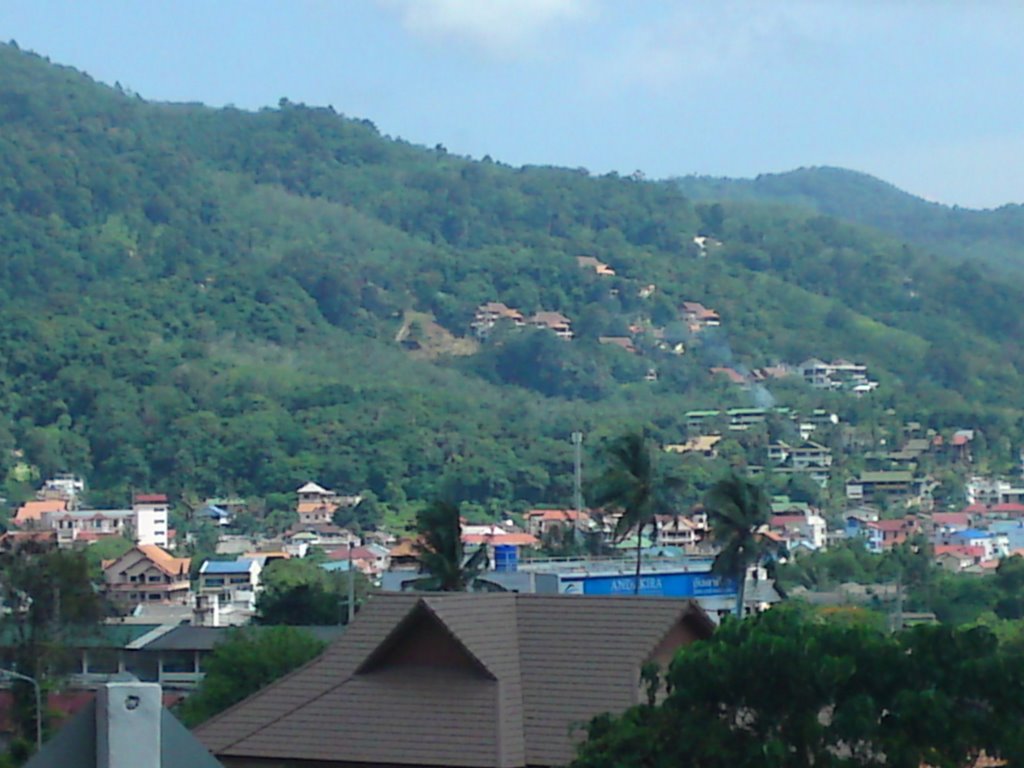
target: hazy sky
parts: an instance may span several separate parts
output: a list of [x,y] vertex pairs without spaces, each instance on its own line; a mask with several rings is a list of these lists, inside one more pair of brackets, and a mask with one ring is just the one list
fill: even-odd
[[741,177],[827,163],[869,172],[923,197],[961,206],[988,207],[1024,199],[1024,0],[831,0],[734,2],[723,0],[179,0],[0,0],[0,37],[156,100],[184,100],[251,108],[276,104],[281,96],[373,120],[385,134],[478,157],[488,154],[504,162],[583,166],[595,172],[643,170],[650,178],[695,173]]

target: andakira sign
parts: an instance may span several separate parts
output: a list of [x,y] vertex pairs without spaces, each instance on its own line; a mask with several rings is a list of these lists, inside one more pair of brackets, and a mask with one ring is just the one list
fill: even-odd
[[[693,598],[706,597],[721,597],[736,596],[735,580],[708,573],[684,573],[660,572],[641,576],[639,594],[649,596]],[[600,575],[566,576],[561,577],[560,592],[568,594],[601,595],[627,595],[635,593],[635,576],[617,574],[604,576]]]

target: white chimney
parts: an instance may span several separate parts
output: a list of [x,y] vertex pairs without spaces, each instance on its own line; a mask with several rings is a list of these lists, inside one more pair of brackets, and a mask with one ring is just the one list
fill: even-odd
[[156,683],[126,682],[110,682],[98,688],[96,703],[97,749],[96,768],[161,768],[161,722],[162,706],[161,687]]

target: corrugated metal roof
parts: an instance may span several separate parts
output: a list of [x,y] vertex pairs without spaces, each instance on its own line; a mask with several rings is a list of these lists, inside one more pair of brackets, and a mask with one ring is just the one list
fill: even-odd
[[205,575],[214,574],[248,574],[254,560],[246,558],[241,558],[234,561],[225,561],[207,560],[201,567],[200,572]]
[[574,752],[569,726],[585,722],[602,711],[623,709],[638,702],[640,667],[680,624],[691,637],[710,635],[712,624],[694,602],[667,599],[514,594],[393,594],[376,594],[346,634],[317,659],[198,728],[196,734],[218,755],[296,760],[509,768],[569,763]]
[[[74,639],[66,644],[78,648],[124,648],[149,633],[159,628],[160,624],[150,623],[148,624],[106,624],[74,627],[73,635]],[[12,625],[5,625],[0,632],[0,647],[10,647],[16,643],[16,628]]]
[[[179,625],[146,645],[144,650],[193,650],[206,651],[211,650],[233,632],[265,632],[270,627],[258,625],[243,627],[207,627],[184,625]],[[297,626],[293,628],[309,633],[320,640],[328,643],[337,639],[345,630],[344,626],[336,625],[334,626]]]

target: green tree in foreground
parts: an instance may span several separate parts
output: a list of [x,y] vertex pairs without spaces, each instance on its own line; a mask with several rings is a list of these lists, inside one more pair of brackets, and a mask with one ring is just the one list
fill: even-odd
[[742,477],[733,474],[713,484],[705,498],[705,505],[714,538],[721,549],[713,562],[713,571],[736,580],[737,593],[735,615],[742,619],[747,568],[752,564],[760,562],[767,552],[768,546],[759,529],[767,524],[771,509],[770,499],[761,487]]
[[292,627],[279,626],[256,630],[251,628],[234,630],[227,639],[215,647],[206,664],[206,675],[197,690],[185,700],[180,711],[181,718],[187,726],[194,727],[317,656],[325,647],[324,643],[306,632]]
[[630,532],[635,531],[637,537],[634,594],[639,594],[641,582],[643,530],[654,522],[655,516],[662,504],[660,481],[655,454],[649,442],[642,432],[629,432],[611,441],[604,447],[605,469],[593,484],[588,495],[588,500],[591,505],[599,507],[610,506],[621,512],[614,533],[615,540],[621,542]]
[[802,607],[787,605],[742,622],[726,621],[710,640],[685,647],[675,659],[667,676],[668,694],[662,703],[637,706],[620,716],[603,715],[592,721],[573,768],[804,768],[870,766],[959,768],[973,765],[982,753],[1018,766],[1024,758],[1024,653],[1019,647],[1001,646],[988,629],[957,630],[941,626],[917,627],[892,637],[859,622],[832,623]]
[[[347,617],[348,585],[349,574],[345,572],[328,572],[308,558],[272,561],[262,574],[263,589],[257,601],[258,620],[260,624],[281,625],[332,625],[344,623]],[[365,575],[357,571],[353,573],[356,608],[366,599],[370,584]]]
[[[5,608],[0,615],[0,632],[5,638],[7,661],[4,665],[35,678],[44,688],[53,682],[53,671],[66,661],[71,647],[98,631],[107,608],[92,585],[88,561],[82,552],[49,549],[44,545],[30,543],[0,556],[0,604]],[[12,686],[15,696],[13,723],[16,735],[27,741],[34,741],[35,723],[35,698],[30,684],[18,681]]]
[[466,591],[478,581],[487,564],[487,545],[482,545],[467,558],[464,549],[461,537],[461,519],[458,505],[443,501],[436,501],[421,509],[417,516],[417,523],[420,539],[416,545],[422,576],[412,583],[414,589],[426,591]]

